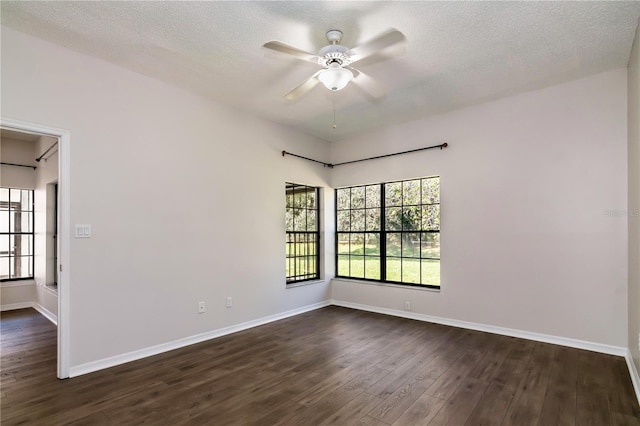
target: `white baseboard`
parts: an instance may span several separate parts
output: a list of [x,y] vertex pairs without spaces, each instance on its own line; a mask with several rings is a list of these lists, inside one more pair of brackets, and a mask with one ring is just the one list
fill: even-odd
[[51,312],[43,306],[39,304],[34,302],[32,307],[36,310],[55,325],[57,326],[58,325],[57,320],[57,316]]
[[0,305],[0,311],[7,311],[20,309],[31,308],[33,307],[33,302],[21,302],[17,303]]
[[592,351],[625,357],[628,351],[627,348],[614,346],[568,338],[501,327],[483,324],[439,317],[407,311],[402,311],[372,306],[337,300],[332,300],[333,305],[389,315],[422,321],[468,329],[536,341]]
[[628,349],[625,358],[630,375],[633,386],[639,403],[640,403],[640,378],[631,354]]
[[216,338],[286,318],[306,312],[329,306],[332,303],[329,301],[322,302],[310,305],[250,321],[216,330],[183,338],[162,344],[91,362],[71,367],[69,376],[74,377],[144,358],[180,348]]
[[55,325],[57,326],[57,316],[41,305],[35,302],[21,302],[19,303],[0,305],[0,311],[5,311],[21,309],[28,308],[32,308],[36,310]]

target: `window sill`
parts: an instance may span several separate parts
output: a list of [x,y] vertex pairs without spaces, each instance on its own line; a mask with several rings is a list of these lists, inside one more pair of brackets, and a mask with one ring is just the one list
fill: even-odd
[[0,283],[0,288],[12,287],[27,286],[35,285],[36,284],[34,279],[24,279],[20,280],[12,280],[4,281]]
[[349,278],[336,277],[331,280],[334,281],[340,281],[359,284],[398,288],[410,290],[424,291],[436,293],[440,293],[442,288],[421,287],[417,286],[396,284],[379,281],[368,281]]
[[327,282],[325,281],[327,280],[318,279],[320,280],[312,280],[295,283],[286,284],[287,289],[299,287],[316,284],[323,283]]

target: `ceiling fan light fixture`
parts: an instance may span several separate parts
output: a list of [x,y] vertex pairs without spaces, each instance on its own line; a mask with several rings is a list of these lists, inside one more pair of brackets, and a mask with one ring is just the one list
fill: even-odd
[[338,63],[331,63],[329,67],[318,74],[318,78],[328,90],[338,91],[344,88],[350,82],[353,77],[353,73],[349,70],[344,68]]

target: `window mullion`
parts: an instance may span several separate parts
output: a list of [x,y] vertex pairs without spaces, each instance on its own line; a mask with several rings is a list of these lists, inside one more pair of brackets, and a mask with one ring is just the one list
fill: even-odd
[[385,190],[385,184],[380,184],[380,227],[380,277],[381,281],[386,281],[386,217],[385,210],[386,206],[385,197],[386,199]]

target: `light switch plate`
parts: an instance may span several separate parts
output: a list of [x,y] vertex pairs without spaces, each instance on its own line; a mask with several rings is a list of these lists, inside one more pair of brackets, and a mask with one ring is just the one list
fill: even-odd
[[91,238],[92,233],[91,226],[92,225],[84,224],[76,224],[75,227],[75,237],[78,238]]

